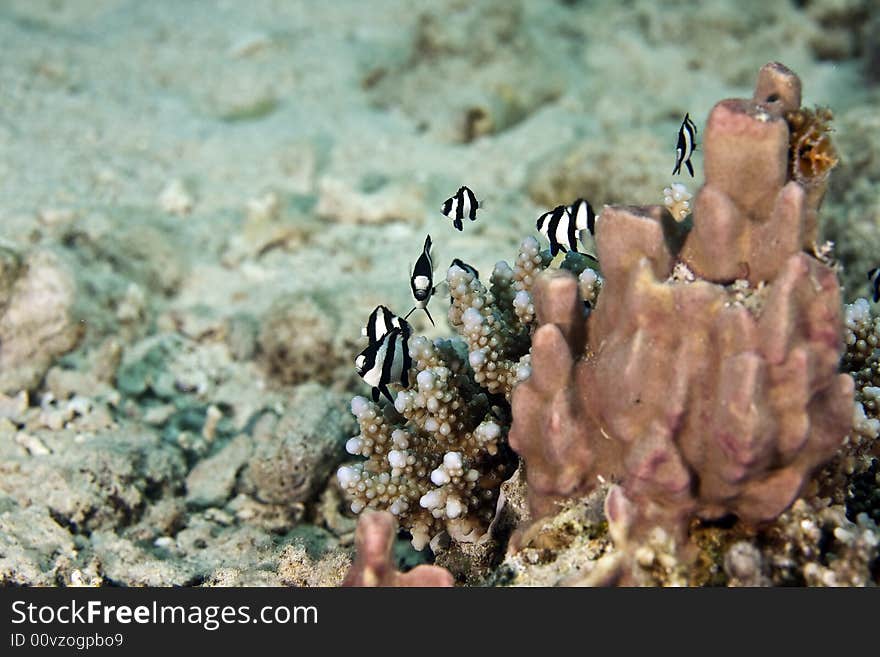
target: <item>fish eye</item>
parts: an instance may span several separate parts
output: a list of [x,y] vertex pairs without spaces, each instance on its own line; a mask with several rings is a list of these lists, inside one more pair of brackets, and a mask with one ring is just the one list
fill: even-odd
[[417,290],[414,294],[415,298],[420,301],[425,300],[427,297],[427,290]]

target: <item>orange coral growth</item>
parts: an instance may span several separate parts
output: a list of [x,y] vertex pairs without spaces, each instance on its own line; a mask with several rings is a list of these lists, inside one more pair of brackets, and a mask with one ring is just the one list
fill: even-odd
[[836,149],[830,138],[832,115],[831,109],[818,107],[814,110],[803,108],[787,112],[785,116],[790,132],[789,173],[792,178],[807,187],[816,185],[824,181],[830,171],[839,161]]

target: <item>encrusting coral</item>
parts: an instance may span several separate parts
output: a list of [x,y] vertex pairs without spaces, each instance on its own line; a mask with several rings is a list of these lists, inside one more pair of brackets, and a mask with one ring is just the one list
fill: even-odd
[[[837,371],[843,343],[840,292],[835,271],[813,256],[821,194],[791,178],[788,115],[800,107],[800,80],[781,64],[768,64],[761,70],[753,99],[720,101],[711,112],[704,133],[705,182],[693,203],[693,228],[685,235],[664,207],[605,207],[597,224],[596,242],[605,285],[587,319],[575,280],[561,271],[537,280],[533,296],[539,325],[532,338],[531,377],[513,391],[510,444],[525,460],[533,510],[547,513],[558,498],[583,494],[602,480],[619,481],[612,510],[626,511],[616,524],[623,536],[645,536],[659,524],[681,537],[692,517],[719,518],[731,513],[750,523],[774,519],[794,501],[808,476],[836,452],[853,423],[853,378]],[[684,266],[693,276],[675,275]]]

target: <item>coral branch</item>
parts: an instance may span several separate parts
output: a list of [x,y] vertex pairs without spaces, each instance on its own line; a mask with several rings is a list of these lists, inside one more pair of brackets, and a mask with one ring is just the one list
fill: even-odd
[[358,522],[355,538],[356,544],[356,558],[341,586],[348,587],[452,587],[454,578],[445,568],[429,565],[420,565],[405,573],[398,572],[392,562],[392,550],[395,531],[395,521],[391,513],[370,511],[361,515]]

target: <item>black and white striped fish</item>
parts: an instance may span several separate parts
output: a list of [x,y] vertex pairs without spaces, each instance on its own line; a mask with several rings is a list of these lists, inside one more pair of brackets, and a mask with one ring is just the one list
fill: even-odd
[[473,275],[475,279],[479,279],[479,272],[472,266],[464,262],[458,258],[454,258],[450,266],[456,266],[465,271]]
[[428,234],[423,247],[423,251],[416,262],[410,277],[410,283],[415,305],[403,319],[407,319],[416,309],[424,310],[432,324],[436,325],[427,308],[428,302],[436,291],[433,281],[433,266],[430,253],[431,245],[431,238]]
[[[475,279],[479,279],[479,272],[472,266],[464,262],[458,258],[454,258],[450,266],[456,266],[465,271],[471,274]],[[450,296],[450,305],[454,302],[453,296]]]
[[676,160],[672,175],[680,174],[681,165],[685,164],[690,175],[694,177],[694,170],[691,161],[691,157],[696,147],[696,139],[697,128],[689,116],[689,113],[686,113],[678,134],[678,139],[676,149]]
[[405,327],[409,330],[409,324],[402,318],[396,315],[384,305],[379,305],[372,312],[369,317],[365,328],[362,330],[362,334],[367,337],[370,344],[374,343],[380,340],[391,330],[395,328],[400,329]]
[[476,221],[476,211],[481,206],[473,191],[465,186],[461,186],[456,194],[445,201],[441,209],[443,214],[447,217],[453,220],[453,225],[457,230],[462,231],[463,227],[462,219],[466,217],[472,221]]
[[380,393],[394,404],[394,400],[388,388],[389,385],[399,385],[405,388],[409,386],[409,372],[412,365],[408,342],[410,332],[408,326],[401,328],[393,328],[377,341],[371,343],[356,357],[355,364],[358,375],[372,388],[372,395],[373,401],[378,403]]
[[868,273],[868,280],[871,281],[873,290],[873,300],[876,304],[880,299],[880,268],[873,268]]
[[589,203],[583,199],[578,199],[572,206],[568,207],[561,205],[541,215],[536,222],[536,227],[540,233],[547,237],[550,244],[551,256],[555,257],[559,251],[566,252],[572,251],[580,253],[578,249],[579,233],[583,230],[588,230],[592,233],[595,229],[595,214]]
[[587,229],[591,235],[595,235],[595,224],[596,216],[592,207],[588,201],[580,197],[570,206],[569,210],[570,214],[574,219],[575,226],[579,230]]

